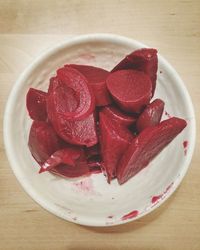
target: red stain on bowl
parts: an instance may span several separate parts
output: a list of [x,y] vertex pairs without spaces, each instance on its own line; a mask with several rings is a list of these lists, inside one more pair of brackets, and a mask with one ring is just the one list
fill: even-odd
[[159,195],[153,196],[151,200],[152,204],[154,204],[158,202],[170,189],[172,186],[174,182],[171,183],[171,184],[167,186],[167,187],[163,193]]
[[153,196],[151,200],[152,203],[156,203],[162,196],[163,195],[159,195],[157,196]]
[[137,217],[137,216],[139,213],[139,211],[137,210],[133,210],[133,211],[125,215],[120,219],[124,220],[131,219]]
[[78,189],[76,190],[87,192],[95,191],[93,189],[93,184],[91,179],[90,178],[86,178],[88,179],[82,180],[83,181],[73,183],[73,185]]
[[166,111],[165,110],[165,114],[168,118],[172,118],[172,116]]
[[189,142],[186,140],[184,141],[183,141],[184,155],[187,155],[188,146]]

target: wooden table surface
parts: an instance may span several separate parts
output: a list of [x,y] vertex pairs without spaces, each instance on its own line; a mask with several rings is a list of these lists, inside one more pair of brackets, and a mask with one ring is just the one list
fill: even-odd
[[[177,70],[186,84],[195,106],[197,122],[197,132],[199,132],[200,111],[199,113],[200,96],[200,1],[161,1],[148,0],[136,1],[115,0],[57,1],[47,1],[0,0],[0,105],[0,118],[2,123],[5,104],[10,91],[17,78],[23,70],[31,61],[44,50],[72,35],[99,32],[114,33],[127,36],[143,42],[158,49],[160,53],[166,57]],[[161,249],[181,249],[200,250],[200,161],[199,134],[197,134],[197,142],[194,156],[188,172],[181,185],[172,197],[157,210],[143,218],[125,225],[107,228],[93,228],[76,225],[60,219],[44,210],[25,193],[13,174],[6,157],[2,137],[0,143],[1,148],[0,153],[0,249],[67,249],[71,250],[120,249],[156,250]],[[0,128],[1,136],[3,133],[2,124]]]

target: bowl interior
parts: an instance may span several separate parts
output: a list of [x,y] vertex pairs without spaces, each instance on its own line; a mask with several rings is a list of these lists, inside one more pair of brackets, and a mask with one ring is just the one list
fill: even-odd
[[39,167],[30,154],[27,144],[28,137],[31,121],[26,111],[25,99],[28,89],[32,87],[47,91],[49,81],[50,77],[54,75],[57,69],[67,63],[89,64],[95,66],[99,66],[109,70],[128,53],[144,45],[134,41],[119,37],[91,36],[65,43],[50,51],[36,60],[22,75],[15,86],[10,96],[5,114],[5,129],[4,134],[7,153],[13,169],[18,179],[27,192],[40,204],[49,211],[65,219],[86,225],[101,226],[119,224],[139,217],[149,212],[162,203],[175,189],[183,177],[187,169],[192,154],[194,141],[194,116],[191,102],[186,90],[177,74],[163,58],[159,55],[159,65],[157,86],[154,98],[162,98],[165,102],[165,113],[162,119],[166,119],[170,116],[177,116],[187,120],[188,125],[184,131],[146,168],[125,184],[120,187],[115,180],[109,185],[102,174],[95,174],[89,177],[77,179],[68,180],[46,173],[39,175],[38,172]]

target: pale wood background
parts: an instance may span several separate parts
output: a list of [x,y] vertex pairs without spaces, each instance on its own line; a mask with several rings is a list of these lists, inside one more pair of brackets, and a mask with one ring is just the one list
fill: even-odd
[[[200,1],[170,1],[157,1],[93,0],[82,1],[62,0],[57,3],[50,1],[0,0],[0,117],[2,125],[4,107],[10,90],[17,78],[30,61],[47,48],[71,35],[99,32],[104,32],[120,34],[136,39],[156,48],[168,59],[181,75],[191,95],[196,110],[197,124],[197,132],[199,132],[200,114],[199,110],[200,100]],[[115,250],[122,249],[155,250],[181,249],[200,250],[200,174],[199,135],[197,133],[197,143],[195,153],[187,175],[176,193],[161,207],[151,214],[135,222],[120,226],[108,228],[92,228],[80,226],[62,220],[44,210],[38,205],[24,192],[11,171],[5,155],[2,137],[0,143],[0,249],[55,249],[84,250],[111,249]],[[1,124],[0,131],[2,136],[3,129]]]

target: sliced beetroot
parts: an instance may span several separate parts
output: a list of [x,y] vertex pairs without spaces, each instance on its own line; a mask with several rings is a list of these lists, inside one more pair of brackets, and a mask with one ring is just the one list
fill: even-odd
[[152,127],[149,127],[144,130],[133,140],[131,144],[127,149],[119,162],[117,168],[117,178],[120,185],[124,183],[148,165],[150,161],[160,153],[187,125],[186,121],[182,119],[174,117],[164,121],[157,125]]
[[26,106],[29,113],[29,117],[30,115],[31,119],[41,121],[46,121],[47,117],[46,104],[46,99],[47,93],[43,92],[43,91],[32,88],[30,88],[26,96]]
[[148,105],[147,106],[141,114],[137,120],[136,124],[137,128],[138,131],[140,132],[146,128],[152,126],[157,125],[160,121],[163,113],[164,107],[164,103],[163,101],[159,99],[155,99],[153,102]]
[[122,109],[127,112],[132,112],[139,113],[149,102],[151,98],[152,85],[149,76],[142,72],[134,70],[120,70],[110,74],[106,80],[108,89],[114,99],[121,109]]
[[96,102],[96,106],[104,106],[109,104],[113,102],[112,101],[109,93],[107,89],[106,83],[105,81],[109,73],[109,72],[101,68],[91,66],[87,65],[82,65],[71,64],[67,65],[64,66],[68,67],[71,67],[77,70],[83,74],[87,79],[89,83],[90,86],[92,87]]
[[53,119],[51,119],[52,124],[55,130],[60,137],[67,142],[76,145],[84,145],[88,147],[92,146],[98,143],[98,140],[96,130],[96,125],[93,113],[83,120],[73,121],[67,121],[63,116],[58,114],[54,114]]
[[144,48],[137,50],[126,56],[119,64],[115,66],[111,72],[112,72],[124,69],[133,69],[142,71],[147,74],[148,74],[152,82],[152,96],[153,96],[155,91],[156,85],[157,76],[158,62],[157,51],[156,49],[148,48]]
[[[77,70],[69,67],[60,68],[57,72],[57,77],[60,82],[53,87],[49,88],[48,95],[47,104],[51,106],[56,112],[64,116],[68,120],[74,121],[86,118],[90,114],[94,111],[95,105],[95,98],[86,78]],[[78,102],[78,107],[74,110],[69,110],[69,106],[66,107],[66,103],[65,98],[66,90],[68,90],[71,89],[71,97],[73,100],[75,96]],[[68,92],[68,97],[70,96]],[[61,97],[61,99],[58,98]]]
[[[50,84],[48,93],[49,93],[47,100],[47,109],[48,117],[58,135],[64,140],[69,143],[77,145],[86,145],[87,147],[95,145],[98,141],[96,130],[95,118],[93,113],[81,120],[77,120],[73,121],[67,119],[63,113],[68,112],[74,113],[72,112],[77,109],[78,103],[76,95],[74,92],[74,90],[65,85],[63,86],[62,82],[57,78],[51,78]],[[57,89],[56,94],[51,95],[54,93],[54,89]],[[54,103],[58,104],[56,109]],[[62,112],[57,112],[58,109],[62,111]]]
[[111,120],[115,121],[123,126],[129,126],[133,124],[136,120],[136,117],[132,115],[127,115],[127,114],[122,112],[117,108],[114,106],[108,106],[103,109],[104,114],[106,114]]
[[129,131],[127,128],[123,127],[119,124],[114,121],[111,120],[107,115],[102,112],[100,112],[100,137],[101,153],[103,162],[102,165],[102,169],[105,174],[106,174],[108,183],[116,176],[116,167],[120,158],[130,143],[133,138],[133,136]]
[[43,164],[52,154],[60,148],[61,142],[51,125],[45,122],[41,121],[33,121],[30,131],[28,145],[31,153],[34,158],[39,164]]
[[86,159],[84,152],[84,149],[69,145],[68,147],[61,149],[53,153],[42,165],[40,171],[40,173],[47,171],[49,171],[53,169],[61,164],[65,164],[69,166],[75,167],[76,165],[83,164],[87,164]]
[[76,166],[72,166],[64,164],[61,164],[57,166],[51,170],[49,171],[54,174],[55,174],[64,178],[77,178],[83,176],[87,176],[91,174],[90,169],[87,164],[83,163],[81,164],[77,164]]

